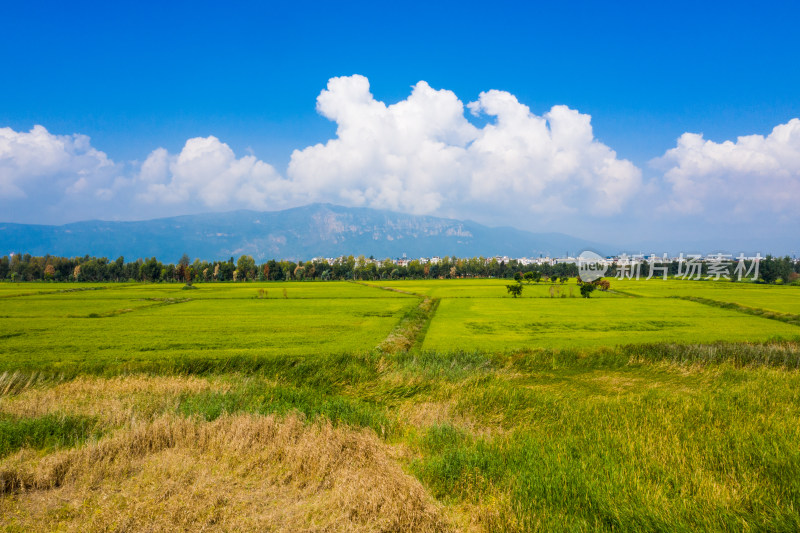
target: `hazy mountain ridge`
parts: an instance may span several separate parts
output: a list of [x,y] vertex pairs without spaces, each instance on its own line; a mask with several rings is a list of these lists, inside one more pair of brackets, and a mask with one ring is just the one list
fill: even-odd
[[586,248],[608,253],[609,247],[558,233],[533,233],[513,228],[492,228],[468,221],[405,214],[366,208],[353,208],[324,204],[314,204],[270,213],[245,210],[182,216],[134,222],[88,221],[56,226],[0,223],[0,255],[15,252],[36,255],[81,256],[86,255],[134,258],[155,256],[164,261],[175,261],[182,253],[209,260],[248,254],[259,260],[274,258],[307,259],[318,256],[333,257],[350,254],[383,257],[447,255],[466,256],[508,255],[512,257],[574,254]]

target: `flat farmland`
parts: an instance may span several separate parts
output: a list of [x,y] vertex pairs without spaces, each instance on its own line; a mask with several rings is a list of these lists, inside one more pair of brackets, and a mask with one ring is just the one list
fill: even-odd
[[664,298],[650,298],[530,299],[506,300],[483,298],[467,299],[443,299],[426,335],[424,349],[436,351],[517,349],[528,348],[588,348],[640,343],[669,342],[761,341],[778,337],[793,338],[800,335],[800,327],[683,300]]
[[687,300],[685,298],[700,298],[720,303],[732,303],[758,310],[790,314],[800,313],[800,291],[798,287],[772,286],[742,283],[678,280],[612,280],[610,291],[594,291],[589,299],[582,299],[574,278],[565,283],[524,283],[522,297],[514,299],[504,290],[510,280],[492,279],[435,280],[374,283],[380,286],[411,292],[440,300],[439,308],[428,329],[423,348],[434,351],[470,350],[492,351],[531,348],[587,348],[652,342],[703,343],[722,341],[762,341],[775,338],[795,339],[800,335],[800,328],[794,325]]
[[793,286],[782,286],[744,283],[732,283],[728,281],[660,280],[613,280],[612,285],[614,289],[633,295],[645,297],[692,297],[709,299],[721,302],[736,303],[744,306],[791,314],[800,314],[800,288]]
[[0,360],[1,369],[32,368],[98,362],[165,360],[172,358],[218,358],[369,351],[379,345],[401,318],[424,297],[438,302],[438,310],[431,316],[420,348],[432,351],[476,350],[490,352],[524,349],[597,348],[628,344],[662,342],[699,343],[797,338],[800,328],[796,325],[682,299],[692,297],[785,313],[800,311],[800,289],[736,283],[674,280],[612,280],[611,291],[595,291],[590,299],[581,299],[576,282],[525,284],[521,298],[512,298],[505,289],[510,280],[492,279],[428,280],[424,281],[243,283],[233,284],[197,284],[192,291],[172,284],[0,284],[0,315],[3,327]]
[[2,326],[0,350],[0,368],[54,369],[63,365],[156,360],[199,357],[211,359],[263,355],[305,355],[368,351],[377,346],[407,309],[416,305],[416,299],[391,291],[381,291],[350,283],[287,284],[265,288],[251,284],[244,287],[208,286],[188,291],[172,286],[98,286],[89,290],[26,295],[0,299]]

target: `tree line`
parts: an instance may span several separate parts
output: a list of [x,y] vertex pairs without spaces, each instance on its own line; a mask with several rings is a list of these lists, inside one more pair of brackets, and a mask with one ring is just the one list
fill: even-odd
[[[271,260],[259,264],[248,254],[222,261],[191,261],[186,254],[176,263],[163,263],[154,257],[127,262],[123,256],[112,261],[104,257],[85,256],[81,257],[33,256],[29,254],[13,254],[0,258],[0,280],[15,281],[102,282],[166,282],[170,283],[268,281],[337,280],[425,279],[485,277],[506,278],[524,277],[528,281],[556,281],[578,276],[578,266],[568,263],[526,265],[514,259],[505,261],[494,258],[476,257],[470,258],[444,257],[437,263],[425,263],[419,260],[412,260],[406,265],[399,265],[388,259],[376,261],[372,258],[348,256],[331,261],[322,258],[307,261]],[[796,282],[800,276],[800,264],[789,257],[779,258],[768,256],[759,263],[760,280],[769,283],[780,281],[787,283]],[[667,263],[669,276],[679,275],[679,262]],[[617,273],[617,265],[611,265],[605,277],[614,277]],[[647,277],[649,266],[642,265],[641,276]],[[734,278],[732,264],[727,272]],[[707,265],[703,265],[702,275],[707,274]]]
[[573,277],[577,275],[577,266],[570,264],[524,266],[516,260],[505,261],[480,257],[468,258],[446,257],[436,264],[413,260],[406,265],[398,265],[389,259],[379,261],[361,256],[349,256],[330,261],[321,258],[307,261],[271,260],[258,264],[249,254],[221,261],[203,261],[196,258],[192,263],[186,254],[176,263],[163,263],[155,257],[127,262],[123,256],[112,261],[104,257],[85,256],[81,257],[33,256],[29,254],[14,254],[0,258],[0,280],[14,281],[157,282],[200,282],[318,280],[436,279],[442,278],[479,277],[513,278],[515,274],[534,270],[546,277]]

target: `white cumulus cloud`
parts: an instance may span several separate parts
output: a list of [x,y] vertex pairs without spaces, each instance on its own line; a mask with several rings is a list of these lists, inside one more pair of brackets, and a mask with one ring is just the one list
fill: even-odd
[[776,126],[768,136],[754,135],[738,137],[737,142],[727,141],[719,143],[704,139],[701,134],[685,133],[677,140],[677,146],[653,161],[654,167],[664,170],[664,179],[671,193],[666,209],[686,213],[712,212],[716,213],[731,212],[739,214],[770,212],[797,216],[800,203],[800,119],[794,118],[784,124]]
[[484,113],[495,118],[495,122],[483,127],[469,148],[471,172],[470,188],[472,199],[499,205],[516,205],[537,212],[587,212],[598,215],[608,215],[620,212],[627,201],[637,193],[641,186],[641,171],[629,161],[618,158],[614,151],[594,138],[589,116],[562,105],[553,106],[550,111],[541,116],[533,114],[510,93],[493,90],[481,94],[478,101],[470,103],[469,107],[473,114]]
[[291,196],[292,185],[278,174],[273,167],[251,155],[238,158],[230,147],[213,136],[188,139],[178,155],[170,155],[164,148],[158,148],[151,153],[142,165],[138,177],[143,190],[138,195],[139,199],[149,203],[174,204],[198,204],[213,209],[245,207],[259,209],[269,209],[283,206],[287,198]]
[[452,91],[432,89],[424,80],[416,84],[408,98],[389,106],[373,98],[367,78],[357,75],[331,79],[318,98],[317,111],[337,124],[337,138],[293,153],[287,174],[310,198],[418,213],[438,212],[469,217],[477,210],[506,214],[511,209],[542,213],[586,212],[603,215],[618,213],[641,186],[641,171],[627,160],[618,159],[615,152],[594,138],[589,116],[563,106],[556,106],[543,116],[536,115],[509,93],[495,90],[482,93],[477,101],[467,106],[474,115],[484,114],[494,119],[479,129],[466,120],[464,106]]
[[462,104],[453,92],[433,89],[425,82],[419,82],[407,99],[390,106],[375,100],[369,90],[369,82],[364,76],[332,78],[318,98],[317,109],[324,116],[337,123],[337,139],[293,152],[288,171],[289,176],[311,199],[400,210],[415,213],[429,213],[435,211],[445,202],[448,191],[455,194],[466,172],[463,168],[466,144],[474,137],[476,130],[464,117]]
[[88,136],[82,135],[53,135],[42,126],[36,125],[28,132],[17,132],[10,128],[0,128],[0,200],[29,198],[33,196],[56,194],[79,194],[83,192],[108,185],[117,171],[115,164],[102,152],[92,147]]

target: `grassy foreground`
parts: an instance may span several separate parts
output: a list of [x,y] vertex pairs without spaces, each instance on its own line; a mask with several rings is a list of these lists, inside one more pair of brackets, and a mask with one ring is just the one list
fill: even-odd
[[[688,331],[677,342],[601,343],[595,346],[506,344],[508,333],[496,336],[495,348],[428,350],[427,342],[441,324],[464,322],[442,314],[448,298],[394,285],[389,290],[346,284],[348,307],[330,293],[307,296],[309,314],[323,306],[333,313],[307,352],[290,345],[284,352],[267,343],[278,319],[302,341],[309,323],[299,307],[266,308],[249,323],[228,316],[239,302],[213,294],[223,305],[217,308],[192,293],[193,301],[88,319],[59,313],[60,301],[71,302],[77,293],[54,293],[39,321],[31,310],[22,336],[21,317],[2,319],[3,372],[0,378],[0,524],[6,531],[53,530],[491,531],[797,531],[800,524],[800,343],[788,333],[770,340],[762,331],[776,325],[800,332],[793,324],[686,300],[655,296],[660,301],[678,302],[701,317],[740,319],[757,339],[723,342]],[[51,350],[42,351],[34,332],[45,332],[52,322],[88,321],[109,332],[154,310],[204,305],[206,316],[171,314],[179,333],[157,353],[129,349],[101,359],[92,347],[56,366],[59,343],[68,354],[84,343],[68,328],[50,338]],[[245,331],[225,336],[204,354],[191,335],[216,320]],[[341,332],[335,320],[361,320],[343,350],[317,348]],[[540,301],[553,324],[573,320],[558,306],[583,303],[544,296]],[[142,328],[138,347],[164,343],[162,329],[155,327],[152,339]],[[109,288],[79,294],[96,297],[113,293],[124,300],[125,290]],[[521,303],[499,294],[493,305],[499,311]],[[241,305],[258,305],[258,288],[249,287]],[[486,322],[501,331],[512,311]],[[643,301],[621,295],[587,303]],[[26,308],[27,296],[11,296],[18,314]],[[374,301],[383,302],[385,316],[375,316]],[[162,287],[137,286],[130,288],[148,294]],[[281,293],[280,284],[269,284],[267,291]]]

